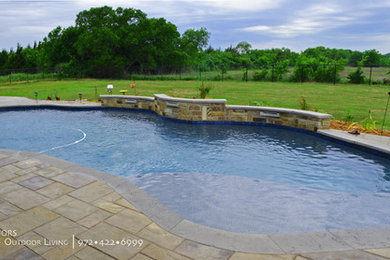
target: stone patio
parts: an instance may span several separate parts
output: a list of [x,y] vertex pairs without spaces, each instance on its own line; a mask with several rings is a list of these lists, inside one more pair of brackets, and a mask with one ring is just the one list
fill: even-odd
[[[214,246],[219,242],[200,243],[168,231],[162,228],[121,195],[121,185],[114,187],[99,179],[115,177],[103,173],[54,158],[34,153],[0,150],[0,228],[2,232],[0,238],[0,259],[390,259],[389,231],[375,231],[383,234],[382,240],[378,242],[376,236],[366,237],[361,233],[362,240],[352,234],[350,241],[354,241],[363,248],[368,244],[372,248],[358,249],[351,243],[338,238],[349,234],[327,234],[326,243],[317,243],[323,235],[304,234],[261,236],[270,237],[269,244],[252,245],[266,251],[275,246],[279,254],[254,254],[236,251],[233,244],[231,248]],[[245,242],[249,235],[241,234],[236,242]],[[202,236],[202,229],[193,237]],[[218,237],[210,238],[218,241]],[[188,232],[193,232],[187,227]],[[221,236],[221,240],[227,239]]]

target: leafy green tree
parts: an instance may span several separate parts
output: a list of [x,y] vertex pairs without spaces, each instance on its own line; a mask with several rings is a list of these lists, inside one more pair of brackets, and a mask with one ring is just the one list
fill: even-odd
[[238,43],[235,48],[238,52],[239,54],[244,55],[242,54],[247,54],[252,47],[251,44],[245,41],[242,41]]
[[198,30],[193,29],[189,29],[184,32],[181,37],[180,44],[181,49],[185,54],[186,52],[187,60],[188,64],[196,64],[201,61],[200,60],[200,52],[208,45],[208,41],[210,37],[210,35],[206,28],[202,28]]
[[372,50],[368,50],[363,52],[363,56],[362,61],[364,66],[377,66],[381,64],[379,64],[381,55],[377,50],[373,49]]
[[325,64],[325,62],[319,65],[314,73],[314,80],[318,82],[339,82],[340,80],[340,72],[345,69],[344,65],[346,62],[346,60],[341,59],[339,60],[328,60]]
[[291,79],[292,81],[303,82],[309,81],[313,79],[313,76],[317,62],[314,58],[310,58],[305,55],[306,54],[301,54],[298,58],[295,64],[293,74],[292,72]]
[[7,69],[8,56],[10,55],[8,53],[4,48],[1,53],[0,51],[0,70],[4,70]]

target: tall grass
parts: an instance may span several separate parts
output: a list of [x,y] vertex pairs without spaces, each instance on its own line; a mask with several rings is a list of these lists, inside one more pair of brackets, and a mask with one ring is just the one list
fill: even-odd
[[48,79],[57,79],[57,74],[55,73],[46,73],[42,72],[40,73],[33,73],[35,74],[29,73],[15,73],[7,75],[0,76],[0,83],[8,84],[12,84],[13,82],[30,81]]

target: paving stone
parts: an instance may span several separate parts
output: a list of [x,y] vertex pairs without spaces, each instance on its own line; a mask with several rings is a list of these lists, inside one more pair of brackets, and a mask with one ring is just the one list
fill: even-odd
[[175,250],[175,252],[179,253],[191,258],[200,259],[227,259],[231,256],[233,252],[231,251],[217,248],[208,246],[202,244],[187,240],[186,239],[183,243],[178,246]]
[[19,176],[15,174],[10,172],[4,171],[0,174],[0,182],[7,181],[15,178]]
[[1,167],[12,164],[13,163],[18,162],[18,160],[12,157],[8,157],[6,158],[0,159],[0,167]]
[[37,190],[37,192],[45,196],[50,198],[55,199],[64,195],[74,190],[74,188],[58,182],[57,182],[50,184],[45,187],[41,188],[42,189]]
[[69,195],[86,202],[91,202],[100,198],[112,192],[113,190],[107,185],[103,183],[99,182],[94,182],[89,184],[70,193]]
[[64,204],[57,208],[53,210],[55,212],[72,220],[75,221],[79,220],[94,212],[98,210],[98,208],[97,208],[92,205],[79,200],[74,199],[68,203]]
[[156,224],[152,223],[137,233],[138,236],[154,243],[165,248],[173,250],[175,248],[180,244],[182,243],[184,239],[170,233],[161,228]]
[[269,235],[259,234],[240,234],[217,229],[198,224],[187,220],[183,220],[172,229],[171,232],[184,237],[188,237],[195,241],[219,248],[228,248],[234,251],[253,253],[274,254],[282,254],[284,253],[276,243],[270,239]]
[[9,216],[4,215],[6,214],[0,213],[0,221],[5,219]]
[[55,210],[54,209],[59,207],[75,199],[66,195],[64,195],[56,199],[50,201],[42,205],[45,207],[51,210]]
[[101,199],[99,199],[95,201],[94,200],[93,205],[94,205],[109,212],[114,213],[114,214],[119,212],[125,208],[121,206],[108,201]]
[[79,260],[81,259],[77,257],[73,255],[65,259],[68,260]]
[[60,216],[41,206],[37,207],[33,208],[16,215],[8,218],[0,222],[0,228],[4,230],[16,230],[18,236],[19,236],[27,232],[32,230],[37,227],[52,220]]
[[37,254],[33,251],[25,247],[23,248],[18,250],[11,254],[6,257],[2,258],[2,260],[26,260],[24,259],[33,260],[45,260],[41,256]]
[[2,167],[0,167],[0,175],[3,172],[16,173],[20,171],[21,171],[21,169],[10,164]]
[[30,168],[36,166],[38,166],[42,164],[39,160],[29,159],[25,159],[27,160],[23,160],[13,164],[13,165],[18,167],[22,169],[25,169]]
[[51,166],[49,167],[48,167],[36,170],[34,173],[48,178],[52,178],[52,177],[56,176],[65,172],[65,170],[52,166]]
[[130,232],[132,233],[136,233],[151,223],[152,221],[144,215],[138,212],[133,211],[129,209],[124,209],[124,210],[105,220],[105,222]]
[[368,249],[364,250],[364,251],[377,255],[385,257],[390,259],[390,248],[380,248],[376,249]]
[[21,209],[13,205],[6,201],[0,201],[0,213],[3,214],[8,217],[19,213],[21,212]]
[[239,252],[235,252],[229,259],[230,260],[274,260],[296,260],[296,255],[276,255],[256,254],[252,254]]
[[139,211],[138,209],[126,200],[124,198],[120,198],[120,199],[115,201],[114,203],[119,205],[123,207],[125,207],[131,209],[135,211]]
[[39,169],[40,168],[35,167],[31,167],[31,168],[24,169],[20,170],[20,169],[16,172],[15,173],[20,176],[27,175],[25,174],[33,173]]
[[95,249],[89,246],[86,247],[74,255],[80,259],[85,260],[93,259],[96,260],[104,260],[115,259],[103,253],[102,252]]
[[65,184],[74,188],[79,188],[88,184],[89,183],[93,182],[94,180],[76,173],[67,172],[59,175],[54,176],[52,179]]
[[8,181],[0,183],[0,195],[3,194],[9,193],[17,190],[22,188],[23,187],[15,183],[10,181]]
[[311,253],[306,253],[301,256],[306,257],[313,260],[339,260],[350,259],[369,260],[382,260],[385,258],[377,256],[367,253],[363,251],[355,250],[350,250],[352,251],[331,252]]
[[71,242],[66,245],[62,246],[54,247],[53,248],[42,255],[45,259],[50,260],[61,260],[66,259],[71,256],[75,254],[79,251],[85,247],[81,246],[77,246],[79,245],[76,243],[74,248],[73,249],[72,238],[70,237],[65,240]]
[[[123,239],[138,239],[143,240],[136,236],[122,230],[106,223],[103,222],[98,224],[90,229],[76,236],[79,239],[90,239],[94,241],[109,240],[120,241]],[[122,259],[128,259],[132,256],[136,255],[140,251],[149,244],[147,241],[143,241],[142,247],[134,246],[124,246],[120,245],[110,246],[102,246],[98,244],[93,246],[103,252],[115,258]]]
[[154,259],[174,259],[172,260],[191,259],[184,256],[169,250],[165,249],[153,244],[151,244],[141,251],[143,252],[142,253]]
[[0,159],[3,159],[9,157],[9,156],[4,154],[0,154]]
[[112,216],[112,214],[106,211],[99,209],[98,210],[87,216],[83,218],[76,222],[83,226],[90,228],[101,222],[107,218]]
[[328,232],[313,232],[311,233],[285,234],[277,234],[269,235],[272,239],[284,252],[292,254],[297,253],[313,252],[332,251],[343,251],[352,249],[346,243],[334,236]]
[[46,186],[52,183],[53,183],[53,181],[40,176],[35,176],[37,177],[30,178],[21,182],[18,183],[18,184],[33,190],[37,190]]
[[36,174],[32,173],[27,173],[29,174],[21,175],[17,175],[19,176],[13,179],[12,178],[12,182],[17,183],[22,182],[26,180],[37,176]]
[[15,191],[5,194],[2,195],[3,198],[13,204],[23,209],[29,209],[46,202],[50,200],[36,192],[30,190],[26,188],[22,188]]
[[[131,258],[131,260],[153,260],[153,259],[140,253],[138,253],[138,254]],[[171,257],[170,259],[172,259]]]
[[50,240],[62,240],[70,238],[74,235],[76,235],[86,230],[86,229],[78,224],[63,217],[60,217],[34,230],[36,233]]
[[[25,244],[25,245],[36,253],[40,255],[41,255],[51,249],[52,249],[52,247],[44,244],[44,238],[34,232],[30,231],[19,237],[18,238],[19,242],[23,240],[27,242],[28,241],[32,241],[28,244]],[[30,243],[32,242],[36,242],[34,244]]]
[[113,202],[120,199],[121,197],[121,195],[116,192],[112,192],[107,195],[101,198],[101,199],[106,201]]
[[339,239],[345,241],[347,244],[356,249],[384,248],[390,247],[390,226],[385,228],[360,229],[348,230],[335,230],[329,231],[333,234]]
[[124,182],[122,186],[118,186],[118,190],[119,189],[123,191],[121,193],[125,199],[132,202],[132,204],[145,214],[147,215],[156,222],[160,224],[161,227],[167,230],[170,230],[179,224],[183,220],[184,219],[175,212],[168,208],[160,202],[149,195],[149,194],[142,190],[137,188],[127,193],[124,188],[131,187],[128,183]]
[[8,236],[0,236],[0,257],[1,259],[23,248],[23,246],[19,245],[15,245],[9,244],[17,241],[13,238]]

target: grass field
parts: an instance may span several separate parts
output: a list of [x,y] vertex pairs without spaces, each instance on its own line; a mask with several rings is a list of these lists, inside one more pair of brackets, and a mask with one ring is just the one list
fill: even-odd
[[[370,110],[377,127],[381,128],[390,86],[376,85],[370,87],[366,85],[338,84],[340,85],[312,83],[264,82],[249,82],[227,81],[221,82],[217,81],[207,83],[213,85],[213,88],[208,96],[215,99],[220,98],[227,99],[228,104],[254,105],[292,108],[301,109],[300,100],[302,95],[312,110],[332,114],[335,119],[344,120],[348,115],[353,121],[364,125],[364,121],[369,119]],[[38,99],[46,99],[48,95],[54,98],[56,94],[63,100],[77,100],[79,92],[83,94],[83,98],[90,100],[97,100],[100,94],[107,94],[106,84],[114,84],[113,94],[120,94],[118,90],[127,89],[129,95],[153,96],[153,94],[163,93],[172,96],[190,98],[194,96],[199,97],[199,81],[135,81],[136,90],[130,88],[131,81],[113,81],[88,79],[88,80],[41,81],[20,83],[0,86],[0,96],[21,96],[34,98],[34,91],[38,91]],[[390,111],[386,120],[385,129],[390,131]]]

